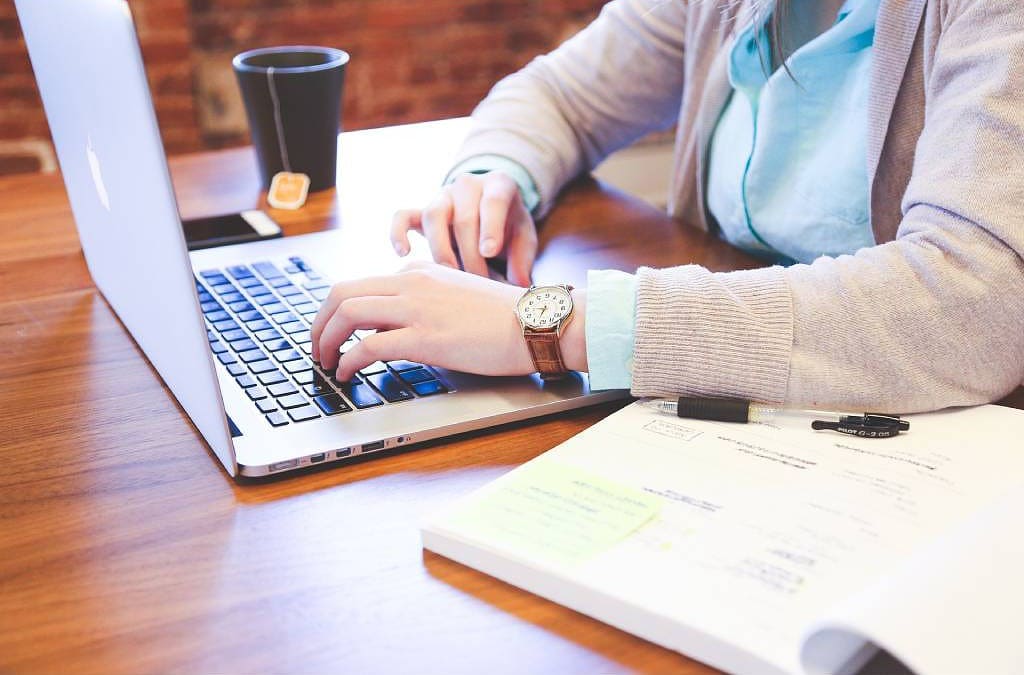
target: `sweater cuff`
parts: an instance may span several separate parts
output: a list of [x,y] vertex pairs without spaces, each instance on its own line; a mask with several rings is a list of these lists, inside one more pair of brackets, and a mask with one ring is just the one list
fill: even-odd
[[615,270],[589,270],[587,278],[586,331],[586,346],[590,386],[592,390],[627,389],[631,387],[633,362],[636,279],[633,275]]
[[776,404],[784,403],[793,342],[793,313],[791,292],[781,267],[726,273],[713,273],[702,267],[691,265],[660,270],[642,267],[638,272],[634,362],[632,392],[635,396],[696,396],[731,397]]
[[523,203],[529,213],[533,214],[540,202],[540,195],[533,179],[529,173],[519,162],[503,156],[494,154],[485,154],[470,157],[459,163],[450,170],[444,182],[446,184],[453,182],[457,176],[464,173],[483,174],[493,171],[501,171],[510,177],[517,184]]

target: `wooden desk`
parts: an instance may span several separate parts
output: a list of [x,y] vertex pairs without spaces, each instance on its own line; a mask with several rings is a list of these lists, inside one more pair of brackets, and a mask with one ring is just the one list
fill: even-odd
[[[3,412],[0,477],[0,672],[209,672],[484,673],[708,672],[699,664],[421,550],[417,525],[422,515],[563,441],[612,410],[592,409],[431,445],[420,450],[336,470],[330,468],[261,483],[232,483],[92,285],[84,264],[59,176],[36,175],[0,179],[0,408]],[[599,184],[585,180],[572,188],[545,227],[537,278],[580,281],[587,266],[625,267],[698,261],[716,270],[747,266],[751,261],[708,236],[681,230],[663,214]],[[378,228],[384,234],[395,207],[422,204],[434,191],[465,126],[452,122],[343,135],[339,191],[317,194],[300,213],[274,212],[290,235],[330,227]],[[246,149],[176,159],[172,167],[185,216],[238,210],[260,204],[253,157]]]

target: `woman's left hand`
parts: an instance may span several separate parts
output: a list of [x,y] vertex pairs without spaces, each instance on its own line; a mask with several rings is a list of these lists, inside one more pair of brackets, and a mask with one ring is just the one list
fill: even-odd
[[[517,375],[535,372],[514,308],[524,289],[435,264],[415,262],[398,274],[337,283],[323,304],[312,326],[312,356],[327,372],[336,368],[338,381],[346,381],[362,368],[374,362],[404,359],[461,371],[487,375]],[[581,319],[577,317],[578,332],[573,330],[572,349],[567,351],[567,335],[563,334],[563,350],[569,368],[585,367],[585,344]],[[358,329],[378,329],[376,333],[367,335],[339,358],[339,347]],[[582,302],[575,291],[574,300]]]

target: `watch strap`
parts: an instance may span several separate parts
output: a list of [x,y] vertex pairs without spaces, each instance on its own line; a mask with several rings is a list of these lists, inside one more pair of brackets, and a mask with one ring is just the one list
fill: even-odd
[[524,333],[525,340],[536,369],[544,380],[557,379],[563,377],[569,372],[564,363],[560,347],[558,331],[536,331],[527,329]]

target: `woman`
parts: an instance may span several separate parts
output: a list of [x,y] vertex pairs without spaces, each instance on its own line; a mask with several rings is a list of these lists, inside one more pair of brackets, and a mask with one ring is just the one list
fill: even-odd
[[[543,217],[562,185],[643,134],[679,123],[669,211],[683,222],[709,228],[736,245],[780,265],[717,275],[697,266],[623,273],[591,272],[587,288],[572,291],[576,311],[559,344],[567,368],[589,371],[594,388],[629,386],[637,396],[682,394],[738,397],[787,405],[918,411],[996,401],[1024,380],[1024,15],[1013,0],[779,0],[766,19],[761,3],[708,0],[616,0],[583,32],[499,84],[473,114],[475,125],[449,183],[426,210],[398,213],[392,233],[397,251],[406,252],[408,229],[422,229],[439,266],[415,266],[401,275],[338,284],[314,323],[314,357],[344,378],[376,359],[406,358],[483,374],[516,374],[536,371],[517,319],[509,310],[523,289],[485,279],[484,258],[504,253],[512,282],[526,285],[536,249],[534,218]],[[338,359],[337,347],[357,328],[386,329]]]

